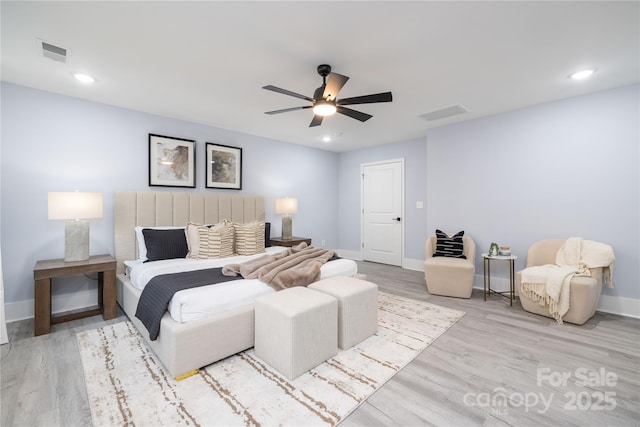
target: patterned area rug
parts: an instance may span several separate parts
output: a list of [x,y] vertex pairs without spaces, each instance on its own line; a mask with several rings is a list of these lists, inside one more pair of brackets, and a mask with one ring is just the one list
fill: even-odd
[[122,322],[77,334],[94,426],[130,425],[141,426],[177,425],[211,426],[336,425],[464,315],[462,312],[411,299],[379,292],[379,333],[291,381],[287,379],[254,355],[253,348],[203,368],[198,374],[181,381],[171,378],[130,322]]

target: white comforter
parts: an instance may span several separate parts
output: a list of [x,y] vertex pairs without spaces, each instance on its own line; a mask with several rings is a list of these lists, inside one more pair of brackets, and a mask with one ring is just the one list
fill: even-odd
[[[170,302],[168,310],[171,316],[175,321],[183,323],[190,322],[214,313],[252,303],[256,298],[264,294],[275,292],[271,287],[257,279],[245,280],[243,279],[207,286],[184,290],[176,293]],[[240,256],[210,260],[176,259],[157,261],[147,263],[135,262],[128,262],[128,273],[132,286],[141,291],[154,276],[179,272],[221,267],[227,264],[244,262],[265,255],[264,253],[250,256]],[[340,259],[323,264],[321,268],[321,279],[336,276],[354,276],[357,272],[357,265],[354,261],[346,259]],[[266,253],[272,255],[286,250],[287,248],[275,246],[266,248]]]

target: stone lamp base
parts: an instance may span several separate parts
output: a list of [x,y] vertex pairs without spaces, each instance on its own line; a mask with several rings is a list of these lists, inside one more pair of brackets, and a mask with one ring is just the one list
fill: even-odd
[[80,261],[84,261],[89,259],[89,221],[79,220],[65,221],[65,262]]
[[282,239],[285,240],[291,240],[292,238],[292,219],[291,215],[286,214],[282,216]]

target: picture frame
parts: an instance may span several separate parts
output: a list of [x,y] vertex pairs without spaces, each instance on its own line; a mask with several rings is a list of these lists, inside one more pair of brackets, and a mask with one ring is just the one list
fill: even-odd
[[191,140],[160,135],[154,134],[149,134],[149,186],[176,187],[196,188],[195,152],[195,140]]
[[206,174],[206,188],[227,189],[242,190],[242,148],[206,142],[205,166]]
[[497,243],[493,242],[490,244],[490,248],[488,252],[488,256],[491,257],[498,256],[499,254],[499,249]]

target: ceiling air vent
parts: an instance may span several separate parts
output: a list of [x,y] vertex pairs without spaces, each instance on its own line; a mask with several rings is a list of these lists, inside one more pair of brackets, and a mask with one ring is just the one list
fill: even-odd
[[418,117],[428,121],[433,121],[441,119],[468,112],[468,110],[463,105],[457,104],[452,106],[443,108],[419,115]]
[[42,55],[47,58],[51,59],[58,62],[67,63],[67,54],[68,52],[66,48],[60,47],[46,42],[42,40],[38,39],[38,42],[40,46]]

